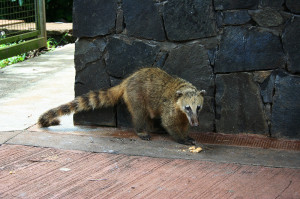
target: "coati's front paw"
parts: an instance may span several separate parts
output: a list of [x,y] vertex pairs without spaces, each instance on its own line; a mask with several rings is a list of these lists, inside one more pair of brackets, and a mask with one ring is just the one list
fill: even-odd
[[148,142],[151,138],[151,137],[148,133],[142,132],[144,133],[137,133],[137,135],[143,140],[147,140]]
[[189,137],[187,137],[184,139],[178,139],[177,142],[181,144],[190,145],[195,145],[196,143],[194,139],[188,136]]

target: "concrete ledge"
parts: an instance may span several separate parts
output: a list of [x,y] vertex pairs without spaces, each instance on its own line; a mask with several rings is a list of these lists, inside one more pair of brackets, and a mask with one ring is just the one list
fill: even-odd
[[5,143],[20,133],[22,132],[20,131],[13,131],[9,132],[1,132],[0,135],[1,133],[0,140],[0,145]]
[[203,160],[209,161],[253,165],[258,165],[272,167],[279,167],[300,168],[299,151],[291,151],[268,149],[252,148],[218,145],[200,145],[205,149],[199,153],[192,153],[188,151],[189,146],[179,144],[175,142],[167,135],[153,135],[152,140],[150,141],[145,141],[138,138],[132,131],[128,131],[111,128],[102,128],[86,129],[86,128],[79,131],[53,131],[45,129],[38,131],[25,131],[19,134],[8,141],[7,144],[25,145],[29,146],[48,147],[62,149],[87,151],[90,152],[95,152],[119,154],[145,156],[160,158]]

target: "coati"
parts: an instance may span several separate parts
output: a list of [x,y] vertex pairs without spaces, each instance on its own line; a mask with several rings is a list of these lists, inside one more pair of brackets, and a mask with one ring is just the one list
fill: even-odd
[[164,71],[158,68],[142,68],[137,71],[125,79],[118,85],[106,90],[91,91],[81,96],[76,97],[73,101],[47,111],[39,117],[38,124],[41,127],[46,127],[54,125],[59,125],[59,121],[57,117],[75,112],[75,113],[88,110],[114,106],[122,99],[126,105],[131,115],[136,134],[143,140],[150,140],[150,136],[145,130],[153,125],[153,119],[160,118],[162,126],[173,139],[179,143],[186,144],[194,144],[194,140],[188,136],[189,123],[192,126],[199,126],[198,116],[203,106],[205,90],[199,91],[190,83],[180,78],[171,76]]

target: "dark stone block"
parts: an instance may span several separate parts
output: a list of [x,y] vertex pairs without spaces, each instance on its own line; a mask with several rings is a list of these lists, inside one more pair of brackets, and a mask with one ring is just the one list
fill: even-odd
[[108,75],[105,71],[105,66],[102,60],[97,60],[99,61],[92,62],[87,64],[85,69],[81,70],[76,73],[75,82],[75,96],[78,96],[83,94],[86,93],[91,90],[106,89],[110,87],[110,80]]
[[202,46],[198,44],[194,44],[196,45],[184,46],[175,49],[170,52],[168,57],[163,68],[167,72],[170,74],[175,75],[184,79],[190,82],[199,89],[201,90],[203,89],[207,91],[207,95],[213,96],[214,92],[214,75],[210,63],[208,55],[208,51]]
[[134,41],[128,42],[121,39],[115,38],[110,38],[108,42],[107,47],[106,66],[108,74],[114,77],[123,78],[137,70],[139,68],[148,66],[152,66],[160,49],[156,46],[147,44],[140,41]]
[[240,1],[234,0],[214,0],[214,5],[216,10],[226,10],[243,9],[256,9],[258,7],[259,1],[260,0],[238,0]]
[[124,27],[124,15],[123,10],[119,9],[117,12],[116,27],[116,33],[118,34],[122,32]]
[[112,77],[110,75],[109,79],[110,77],[110,83],[111,87],[113,87],[120,84],[121,83],[123,79]]
[[124,16],[126,27],[127,33],[128,35],[140,38],[152,39],[160,41],[166,40],[164,32],[162,19],[158,12],[158,10],[154,4],[154,0],[123,0],[123,4]]
[[197,130],[206,131],[213,131],[214,115],[214,106],[210,101],[212,100],[209,98],[214,96],[214,75],[209,61],[208,54],[207,50],[202,46],[198,44],[194,44],[194,45],[177,48],[171,51],[165,63],[164,70],[170,74],[175,75],[184,79],[190,82],[200,90],[205,89],[207,92],[207,96],[205,97],[205,101],[210,102],[205,104],[205,105],[210,107],[205,107],[201,114],[206,116],[202,119],[200,126]]
[[212,65],[213,67],[215,63],[216,49],[212,49],[208,50],[208,55],[211,67]]
[[[84,69],[80,71],[77,71],[75,81],[75,96],[79,96],[84,94],[91,90],[106,89],[110,87],[110,80],[108,76],[105,71],[105,66],[102,60],[99,60],[95,62],[88,63]],[[116,121],[115,117],[114,108],[108,108],[78,113],[79,114],[74,114],[74,124],[85,125],[99,125],[112,126],[116,126]]]
[[165,63],[166,59],[167,59],[168,53],[164,51],[161,51],[159,52],[154,65],[156,67],[162,68]]
[[275,82],[276,72],[274,71],[260,84],[261,88],[261,95],[264,103],[271,103],[273,102],[273,98],[274,88]]
[[223,24],[226,25],[239,25],[248,23],[251,19],[251,18],[247,11],[245,10],[242,10],[238,11],[226,11],[222,13],[223,15]]
[[182,41],[202,38],[209,37],[216,35],[216,26],[214,12],[212,8],[212,1],[208,0],[198,0],[200,1],[192,0],[188,1],[188,0],[181,1],[173,0],[169,0],[164,4],[164,8],[163,15],[165,28],[168,39],[174,41]]
[[118,127],[133,128],[133,126],[131,116],[124,102],[120,102],[117,107],[117,123]]
[[299,14],[300,14],[300,1],[298,0],[286,0],[286,5],[289,10],[294,13]]
[[225,27],[223,36],[221,40],[220,47],[219,51],[217,52],[215,64],[215,72],[218,73],[230,72],[243,71],[264,70],[268,69],[283,68],[285,65],[285,60],[280,38],[268,32],[259,32],[254,29],[250,29],[246,27]]
[[80,71],[84,69],[85,68],[87,63],[90,63],[100,59],[101,58],[101,54],[98,47],[91,41],[90,41],[86,39],[81,39],[76,42],[75,43],[75,54],[74,58],[75,66],[76,71]]
[[282,36],[283,46],[288,58],[288,70],[294,73],[299,73],[300,71],[300,22],[300,17],[295,17],[290,20],[287,24],[285,28],[284,32]]
[[281,25],[284,21],[284,20],[280,13],[277,11],[273,9],[269,8],[265,8],[265,9],[256,10],[252,11],[249,11],[249,13],[252,17],[255,22],[260,26],[265,27],[272,27]]
[[300,139],[300,130],[299,126],[300,110],[300,77],[282,73],[277,75],[275,81],[275,92],[273,106],[272,108],[271,135],[275,137],[281,138],[285,138]]
[[105,41],[107,40],[101,37],[99,38],[93,39],[93,43],[95,44],[99,51],[101,55],[102,55],[102,54],[104,51],[106,47],[107,42]]
[[109,34],[113,32],[115,28],[116,15],[117,5],[117,1],[115,0],[74,0],[73,7],[73,35],[76,37],[92,37]]
[[214,97],[209,96],[205,96],[204,103],[202,111],[201,111],[198,120],[199,118],[199,127],[192,127],[191,131],[192,130],[194,130],[198,132],[211,132],[215,131],[215,112],[214,108],[215,106],[214,101]]
[[271,75],[272,71],[270,70],[266,71],[255,71],[251,74],[253,74],[253,77],[254,81],[255,81],[261,84],[262,83]]
[[99,109],[85,112],[81,112],[73,115],[74,126],[75,125],[94,126],[110,126],[114,127],[116,126],[116,122],[114,108],[102,108],[104,109]]
[[268,130],[269,132],[263,105],[260,95],[260,90],[258,84],[254,82],[253,77],[250,73],[233,73],[231,74],[221,74],[216,76],[216,110],[217,114],[216,123],[216,128],[217,132],[222,133],[248,133],[261,134],[268,135]]
[[224,24],[223,23],[223,19],[224,17],[223,12],[219,11],[217,12],[216,13],[216,19],[217,27],[219,28],[223,26]]
[[270,131],[271,125],[271,107],[272,109],[271,103],[266,103],[268,104],[264,104],[264,110],[267,122],[269,129],[269,136],[271,135]]
[[261,0],[260,2],[260,6],[263,7],[268,7],[278,9],[283,9],[284,0]]
[[212,50],[216,50],[218,47],[220,43],[221,35],[219,35],[215,37],[205,38],[200,40],[194,41],[189,43],[189,45],[195,44],[199,44],[203,46],[205,49]]

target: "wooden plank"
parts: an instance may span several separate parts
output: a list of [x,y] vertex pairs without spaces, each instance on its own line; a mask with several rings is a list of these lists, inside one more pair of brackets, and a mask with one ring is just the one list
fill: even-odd
[[299,169],[283,168],[278,168],[203,161],[157,158],[100,153],[96,153],[55,149],[13,145],[1,145],[0,151],[0,198],[15,198],[19,197],[32,198],[154,198],[158,199],[175,198],[199,198],[203,199],[220,198],[300,198],[299,188],[300,184],[300,174]]
[[[45,0],[38,0],[37,3],[37,7],[36,7],[38,15],[37,16],[37,28],[40,32],[40,37],[42,37],[47,38],[46,25],[46,16],[45,12],[46,14],[45,7]],[[43,42],[46,42],[42,45],[46,46],[47,44],[47,39]]]
[[46,38],[42,37],[40,38],[39,38],[24,42],[20,44],[12,45],[14,46],[7,47],[0,49],[0,60],[17,55],[28,52],[32,50],[37,49],[43,47],[47,47],[45,46],[46,42]]
[[10,20],[4,19],[6,20],[1,19],[3,20],[0,20],[0,27],[4,27],[12,25],[21,24],[26,22],[23,20]]
[[28,38],[30,38],[38,36],[40,31],[35,31],[27,33],[26,33],[14,36],[9,37],[2,39],[0,39],[0,44],[12,43],[17,41],[24,40]]

